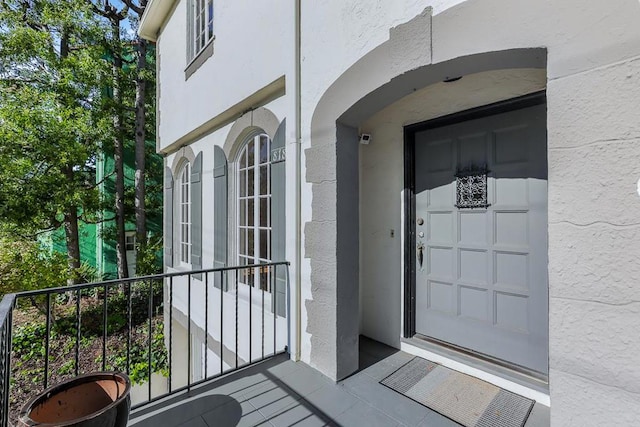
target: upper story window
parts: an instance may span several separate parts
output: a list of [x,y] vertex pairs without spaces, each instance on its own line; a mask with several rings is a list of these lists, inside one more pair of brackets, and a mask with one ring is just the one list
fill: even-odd
[[189,264],[191,261],[191,212],[190,185],[190,167],[189,163],[185,163],[179,176],[179,232],[180,236],[179,240],[180,244],[180,262],[183,264]]
[[214,15],[213,0],[189,0],[188,4],[189,10],[189,21],[188,23],[189,37],[188,61],[193,60],[205,47],[213,37],[213,21]]

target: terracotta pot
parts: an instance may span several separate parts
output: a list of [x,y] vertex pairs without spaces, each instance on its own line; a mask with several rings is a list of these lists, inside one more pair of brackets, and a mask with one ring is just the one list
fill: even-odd
[[19,418],[19,427],[36,426],[44,427],[49,426],[68,427],[72,426],[85,427],[126,427],[130,409],[130,392],[131,386],[129,378],[125,374],[110,372],[98,372],[100,373],[85,374],[50,387],[27,403],[21,411]]

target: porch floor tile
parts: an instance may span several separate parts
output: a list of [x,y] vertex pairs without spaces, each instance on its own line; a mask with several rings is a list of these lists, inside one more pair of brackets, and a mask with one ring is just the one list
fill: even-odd
[[[129,423],[130,427],[154,427],[289,426],[392,426],[447,427],[459,426],[455,422],[379,384],[380,380],[411,359],[413,356],[361,336],[360,351],[360,370],[350,377],[336,384],[305,364],[290,361],[285,354],[194,388],[190,392],[141,408],[133,412]],[[525,427],[549,427],[549,408],[536,404]]]

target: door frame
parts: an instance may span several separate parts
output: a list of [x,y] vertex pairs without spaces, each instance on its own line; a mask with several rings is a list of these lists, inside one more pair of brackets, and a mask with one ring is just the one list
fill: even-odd
[[482,106],[421,122],[404,126],[404,198],[403,202],[404,220],[404,259],[403,338],[412,338],[416,333],[416,302],[415,298],[416,292],[416,262],[414,251],[416,244],[415,201],[415,134],[418,132],[441,127],[508,112],[526,108],[546,103],[546,91],[540,91],[510,99]]

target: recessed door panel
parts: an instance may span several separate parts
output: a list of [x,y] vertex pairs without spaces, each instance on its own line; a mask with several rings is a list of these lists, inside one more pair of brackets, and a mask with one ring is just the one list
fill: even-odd
[[487,250],[467,249],[459,248],[459,258],[458,262],[459,268],[459,278],[461,282],[474,284],[485,285],[488,283],[487,277],[488,279],[487,271],[488,267]]
[[453,242],[454,221],[452,212],[432,212],[427,216],[428,220],[428,237],[431,242],[439,242],[445,244],[452,244]]

